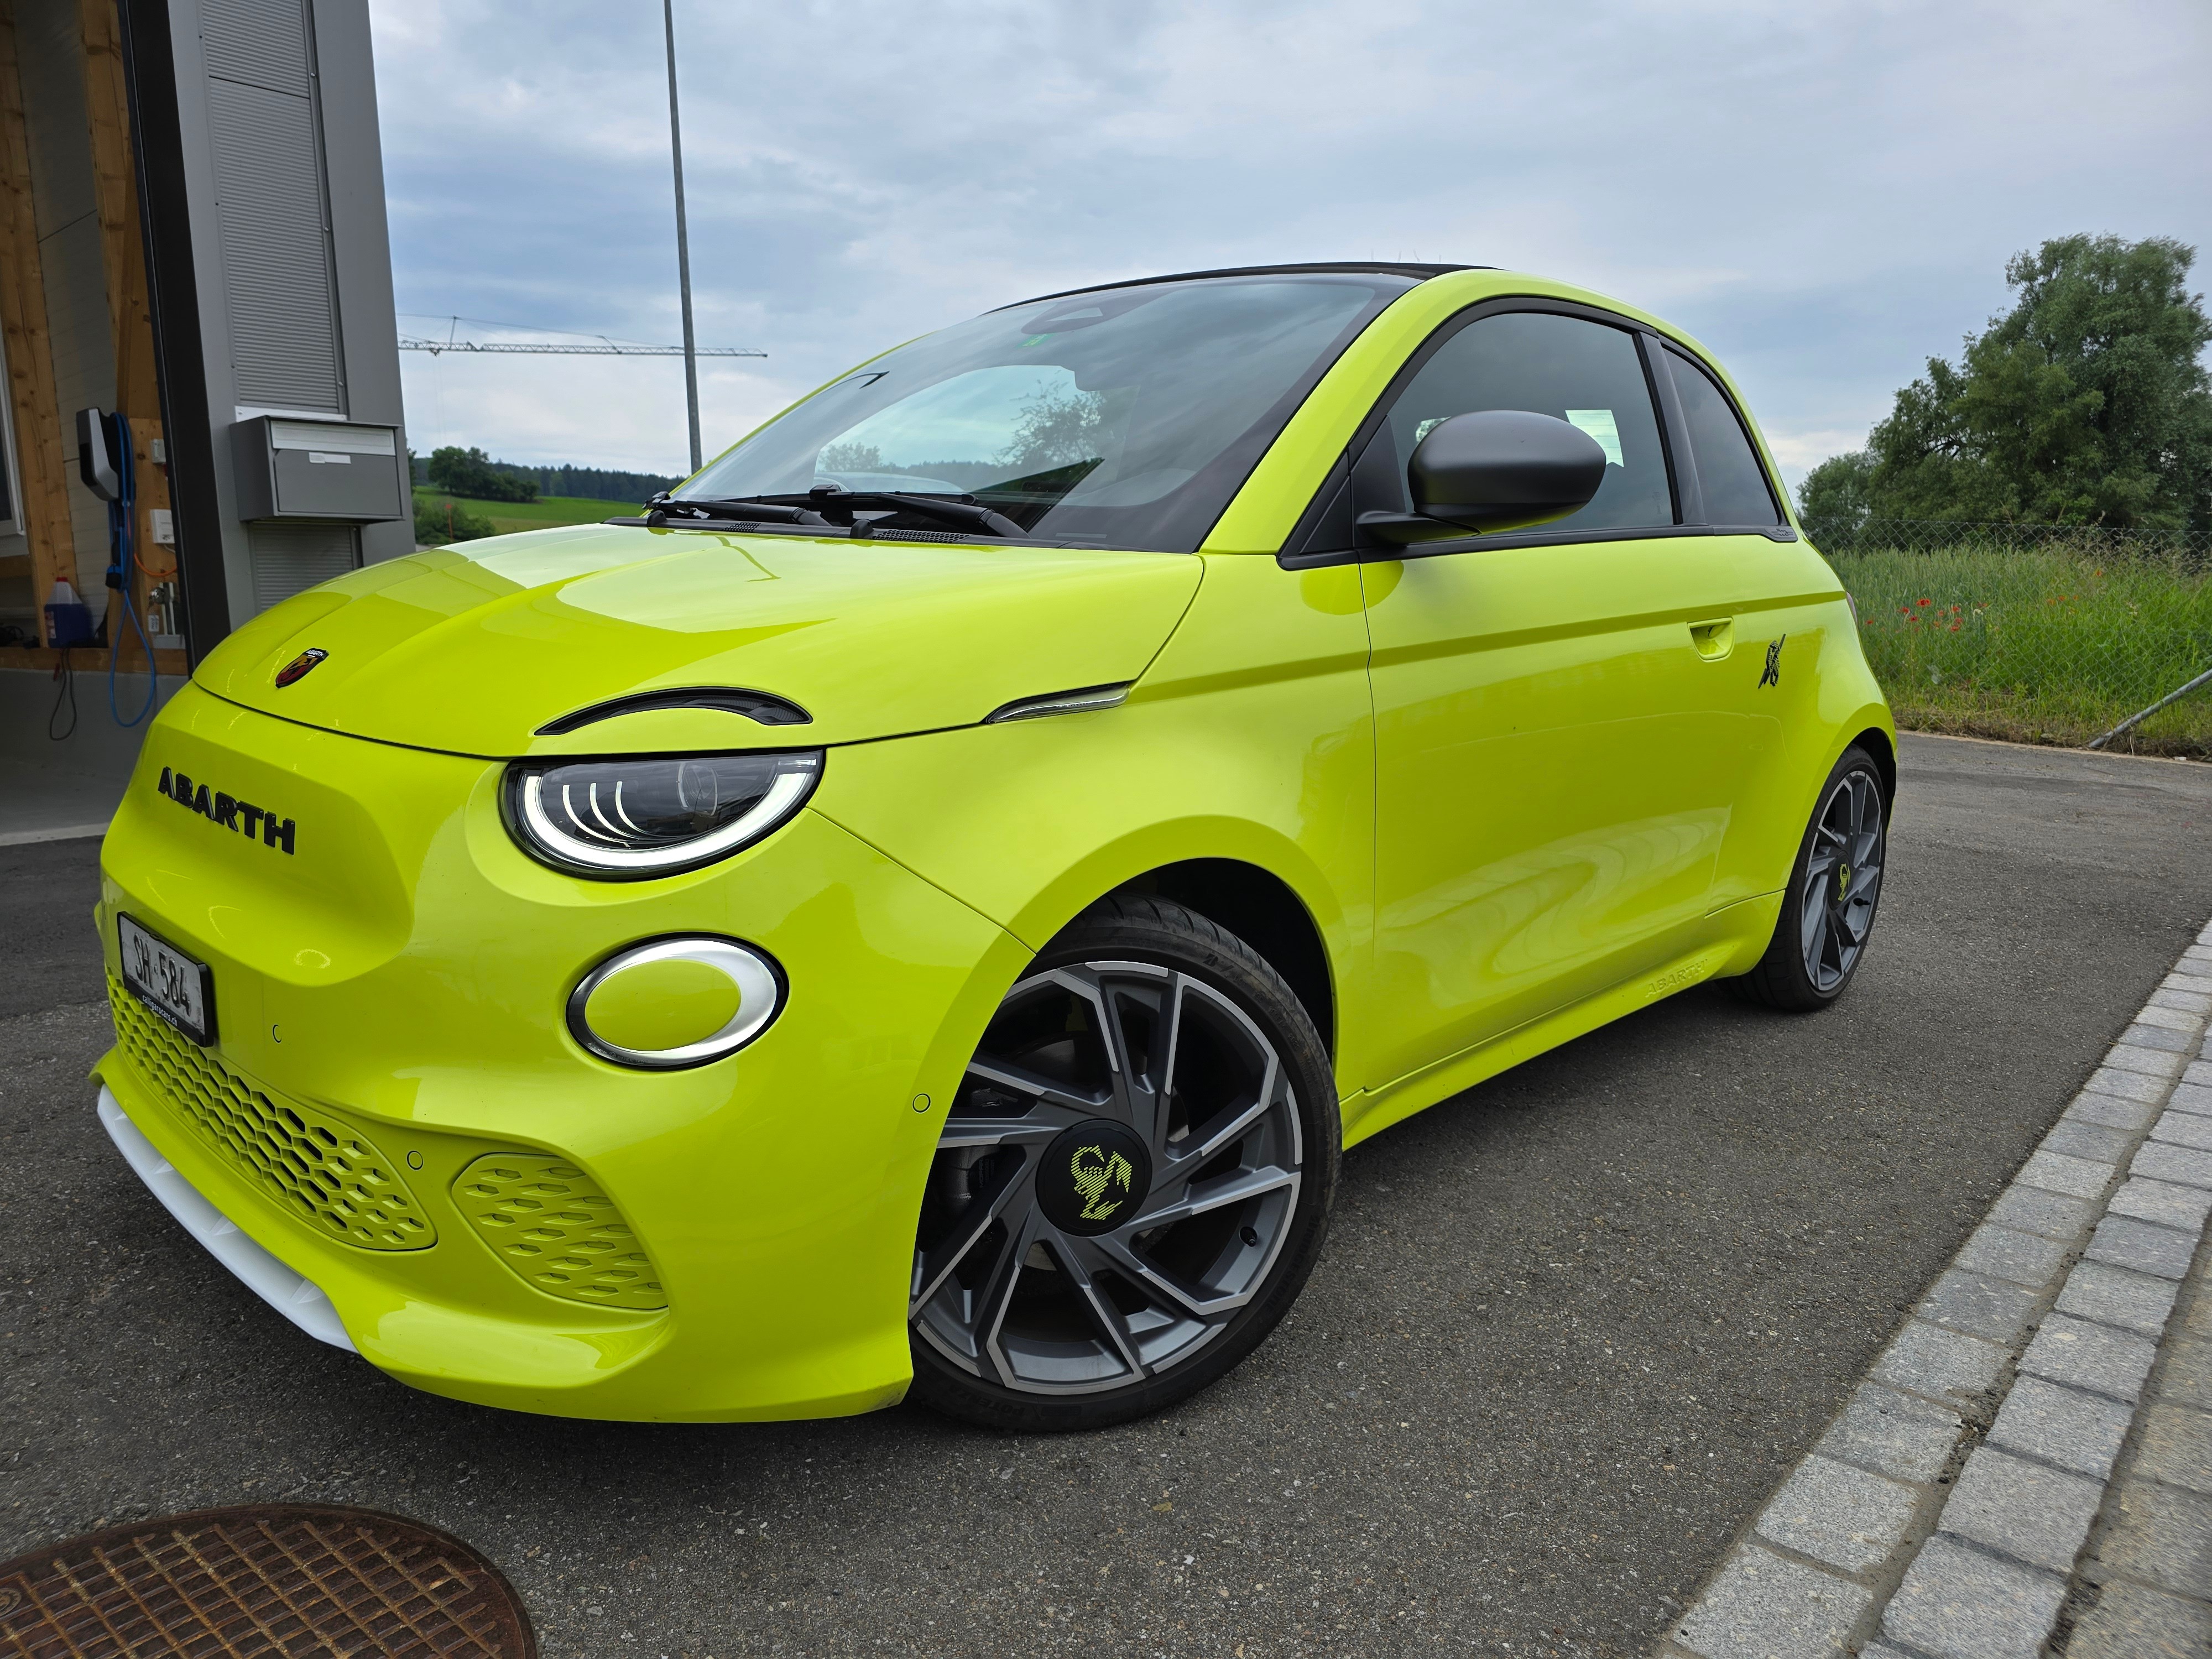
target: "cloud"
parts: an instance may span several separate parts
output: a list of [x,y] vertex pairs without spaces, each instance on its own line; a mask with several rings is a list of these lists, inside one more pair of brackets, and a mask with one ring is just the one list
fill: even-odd
[[[2082,229],[2203,241],[2212,231],[2212,15],[2196,0],[2120,0],[2100,6],[1811,1],[1787,9],[1722,1],[1532,6],[1045,3],[964,0],[927,7],[860,1],[732,9],[678,7],[699,337],[767,349],[766,362],[707,369],[702,392],[710,453],[799,393],[887,343],[1033,293],[1161,270],[1309,258],[1426,258],[1536,270],[1621,295],[1687,326],[1735,372],[1792,472],[1859,439],[1895,389],[2004,303],[2002,259],[2047,237]],[[653,8],[373,0],[396,273],[402,307],[670,342],[678,337],[661,34]],[[515,458],[680,468],[684,443],[680,367],[655,362],[410,358],[406,384],[412,427]]]

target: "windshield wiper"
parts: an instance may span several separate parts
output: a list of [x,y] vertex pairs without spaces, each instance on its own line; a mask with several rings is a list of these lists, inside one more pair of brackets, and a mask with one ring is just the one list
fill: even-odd
[[808,493],[817,506],[887,506],[999,537],[1023,537],[1029,533],[1021,525],[997,512],[974,501],[915,492],[826,490],[819,487]]
[[[775,523],[828,526],[830,521],[817,513],[769,501],[767,498],[733,498],[727,500],[705,500],[673,497],[662,491],[644,502],[646,523],[656,526],[672,520],[717,523]],[[742,511],[719,510],[742,507]]]
[[836,522],[823,516],[826,512],[842,512],[849,515],[856,509],[884,508],[895,512],[909,512],[960,527],[999,537],[1024,537],[1030,533],[1017,522],[971,500],[915,492],[848,490],[840,486],[818,485],[804,493],[787,493],[696,501],[687,499],[669,501],[669,507],[690,505],[724,509],[741,509],[730,517],[758,512],[765,519],[771,509],[779,521],[805,523]]

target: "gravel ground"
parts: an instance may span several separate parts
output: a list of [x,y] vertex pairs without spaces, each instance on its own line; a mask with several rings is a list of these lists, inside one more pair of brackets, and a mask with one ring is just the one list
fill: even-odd
[[530,1603],[547,1656],[1060,1652],[1244,1656],[1428,1651],[1641,1655],[1838,1407],[1894,1328],[2212,909],[2212,768],[1908,738],[1888,889],[1874,953],[1842,1006],[1810,1019],[1750,1011],[1710,987],[1662,1003],[1416,1118],[1350,1155],[1332,1242],[1298,1309],[1251,1362],[1204,1396],[1157,1420],[1095,1436],[1025,1441],[960,1429],[915,1407],[827,1424],[702,1428],[585,1425],[501,1414],[415,1394],[288,1328],[185,1239],[123,1164],[97,1126],[83,1073],[109,1039],[85,917],[96,883],[90,842],[5,849],[10,964],[0,984],[1,1222],[23,1253],[0,1298],[0,1554],[141,1515],[253,1498],[329,1499],[399,1510],[465,1534],[504,1566]]

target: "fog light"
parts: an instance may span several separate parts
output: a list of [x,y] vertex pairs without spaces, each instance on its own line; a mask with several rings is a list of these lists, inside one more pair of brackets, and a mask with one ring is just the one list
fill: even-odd
[[589,1051],[616,1064],[646,1069],[678,1069],[707,1064],[741,1049],[765,1030],[781,1011],[785,994],[784,976],[773,959],[752,947],[726,939],[694,936],[663,939],[631,946],[606,959],[584,976],[568,999],[567,1018],[571,1033]]

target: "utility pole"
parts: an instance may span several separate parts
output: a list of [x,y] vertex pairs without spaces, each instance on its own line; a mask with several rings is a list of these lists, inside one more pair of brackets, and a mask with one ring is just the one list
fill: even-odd
[[696,346],[689,258],[678,105],[677,61],[673,32],[672,0],[664,0],[664,18],[666,45],[677,235],[689,428],[690,471],[696,473],[702,465],[702,456]]

